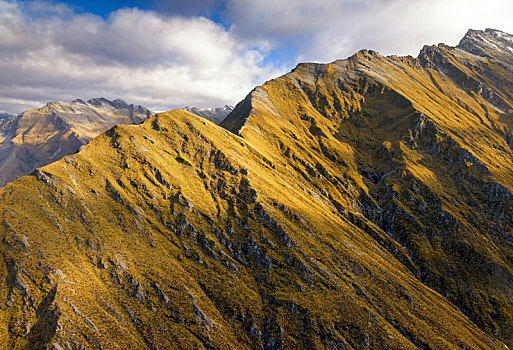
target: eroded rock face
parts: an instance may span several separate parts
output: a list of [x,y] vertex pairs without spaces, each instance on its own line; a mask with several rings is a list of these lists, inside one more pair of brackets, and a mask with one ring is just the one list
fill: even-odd
[[153,116],[140,125],[113,127],[76,153],[5,186],[0,192],[1,275],[0,296],[0,341],[10,347],[124,348],[307,349],[506,349],[512,342],[513,309],[509,302],[512,288],[513,152],[510,148],[513,104],[507,83],[489,79],[512,74],[492,53],[485,57],[466,49],[441,46],[425,48],[419,57],[384,57],[373,51],[362,51],[348,59],[327,64],[303,64],[288,74],[256,88],[218,127],[184,111],[174,111]]
[[94,137],[105,131],[116,124],[138,124],[151,115],[150,111],[142,106],[130,105],[122,100],[109,101],[103,98],[96,98],[88,101],[76,100],[70,103],[58,102],[51,102],[41,108],[24,112],[18,116],[13,116],[4,119],[0,118],[0,187],[8,182],[32,172],[35,168],[44,166],[78,151],[79,147],[85,144]]

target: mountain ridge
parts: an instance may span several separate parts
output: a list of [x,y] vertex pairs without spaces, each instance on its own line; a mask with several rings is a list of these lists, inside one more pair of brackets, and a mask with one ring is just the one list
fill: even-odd
[[[111,328],[108,337],[126,344],[138,344],[137,335],[142,334],[146,342],[151,334],[143,329],[118,333],[131,318],[134,325],[161,320],[168,330],[150,341],[158,347],[167,347],[170,341],[184,348],[199,346],[219,348],[247,347],[250,340],[268,347],[309,347],[320,343],[315,328],[329,338],[325,341],[333,347],[365,347],[383,340],[393,348],[434,345],[441,347],[454,343],[477,344],[482,348],[496,348],[495,344],[438,295],[424,287],[396,258],[409,260],[402,250],[372,225],[355,216],[349,221],[342,221],[327,207],[323,219],[315,217],[324,203],[307,195],[299,197],[288,189],[294,180],[287,176],[281,185],[268,181],[276,176],[270,161],[251,151],[252,145],[236,138],[194,116],[178,112],[155,116],[139,126],[118,126],[89,143],[79,154],[65,158],[66,169],[55,162],[33,175],[7,185],[1,194],[3,203],[13,203],[13,186],[23,183],[24,191],[43,191],[43,198],[24,204],[35,212],[54,217],[56,221],[39,227],[69,235],[58,207],[62,205],[73,213],[75,239],[64,244],[67,249],[48,250],[49,243],[36,237],[23,241],[26,229],[8,234],[8,242],[16,250],[37,259],[30,251],[37,247],[46,251],[45,266],[39,273],[21,260],[15,269],[10,298],[26,298],[35,287],[30,281],[42,273],[48,277],[47,289],[58,288],[60,294],[52,302],[58,310],[60,327],[55,336],[56,345],[65,347],[71,342],[92,339],[107,346],[114,346],[103,334],[100,319],[110,312],[124,316],[108,318],[121,329]],[[108,235],[100,223],[111,216],[105,205],[119,212],[127,234],[136,239],[119,242],[115,235]],[[401,304],[416,315],[410,326],[395,308],[377,305],[394,303],[383,296],[386,289],[400,296]],[[190,330],[200,342],[181,337],[160,318],[166,314],[173,309],[170,317]],[[148,195],[170,198],[171,212],[167,200],[153,201],[154,208],[137,198],[130,180],[138,181]],[[290,296],[273,290],[266,281],[267,272],[273,280],[285,273],[285,280],[298,281],[288,287]],[[179,254],[165,274],[151,268],[155,254],[162,257]],[[338,299],[345,311],[340,314],[324,311],[323,301],[312,297],[319,293],[333,302]],[[4,218],[11,228],[28,219],[14,204]],[[87,338],[73,338],[72,324],[64,323],[65,317],[72,317],[85,327]],[[316,325],[306,333],[301,335],[302,324],[285,326],[287,318],[297,319],[308,318]],[[149,161],[155,175],[137,179],[142,168],[133,161],[142,157]],[[174,143],[181,150],[175,158],[157,150],[160,143]],[[97,288],[117,288],[118,292],[103,296],[103,301],[94,301]],[[430,312],[425,303],[440,305],[444,318]],[[66,267],[58,262],[70,249],[76,251]],[[245,156],[238,161],[218,149],[227,143],[232,150],[229,154]],[[422,329],[436,329],[440,339],[432,342]],[[368,327],[367,323],[388,324],[393,319],[401,320],[399,326]],[[193,171],[204,171],[213,189],[199,177],[189,177]],[[78,259],[88,266],[84,272],[75,271],[73,259]],[[322,251],[304,235],[323,238]],[[200,159],[213,166],[213,173],[206,167],[190,167]],[[262,225],[261,237],[249,235],[246,226],[256,229]],[[72,286],[81,286],[80,300],[71,297]],[[273,204],[275,196],[264,189],[270,186],[280,194],[280,202]],[[282,305],[279,318],[272,316],[273,305]],[[37,207],[46,200],[49,204],[50,215]],[[374,235],[382,240],[387,251],[370,239]],[[450,335],[449,328],[465,333],[465,337]],[[329,323],[340,318],[338,327],[330,331]],[[130,170],[121,172],[117,165],[121,160]],[[149,311],[151,306],[162,308],[163,315]],[[186,286],[168,283],[178,277]],[[90,287],[90,273],[99,273]],[[98,154],[113,146],[119,151]],[[209,273],[194,274],[196,269],[208,269]],[[258,293],[263,296],[265,305],[260,306]],[[224,204],[232,201],[237,206],[232,209]],[[344,267],[335,271],[335,260]],[[394,259],[387,250],[394,251],[398,251]],[[294,339],[286,337],[282,332],[290,332]],[[82,224],[76,219],[85,214]],[[137,272],[146,265],[150,270]],[[75,311],[84,318],[72,316]],[[306,201],[298,208],[298,200]],[[199,284],[190,279],[199,277]],[[230,289],[221,288],[230,282]],[[197,140],[193,135],[205,135]],[[231,288],[239,291],[232,295]]]
[[509,302],[513,284],[513,152],[510,146],[513,135],[513,99],[508,78],[513,73],[502,50],[491,50],[486,58],[458,48],[439,45],[424,48],[418,58],[380,55],[368,49],[329,64],[300,64],[291,72],[254,89],[219,126],[181,110],[154,115],[140,125],[116,126],[92,140],[78,152],[0,188],[0,216],[2,235],[0,274],[7,283],[0,287],[0,340],[11,348],[36,347],[107,347],[163,348],[366,349],[506,349],[512,345],[513,305]]
[[[467,52],[441,44],[424,48],[418,58],[392,56],[387,58],[373,51],[363,50],[345,60],[336,61],[330,64],[301,64],[293,72],[255,89],[221,125],[244,137],[259,138],[259,150],[270,155],[283,152],[284,139],[275,137],[288,129],[288,135],[300,136],[301,122],[308,125],[308,132],[317,138],[319,154],[341,164],[348,163],[341,149],[338,154],[332,151],[341,147],[331,142],[329,135],[337,132],[356,147],[360,145],[372,146],[382,158],[363,155],[357,163],[366,166],[353,175],[359,187],[377,192],[361,204],[361,212],[402,244],[413,245],[411,232],[426,232],[425,224],[434,218],[448,216],[451,225],[459,226],[458,209],[446,199],[456,195],[441,195],[437,201],[443,210],[419,221],[416,214],[419,210],[403,204],[400,195],[383,186],[384,179],[392,176],[391,167],[403,168],[408,178],[429,188],[432,193],[444,193],[446,188],[460,188],[462,180],[457,171],[448,178],[438,166],[437,162],[444,162],[448,168],[454,167],[447,159],[470,166],[465,181],[481,181],[482,190],[472,185],[462,202],[468,201],[471,213],[478,208],[486,214],[486,204],[499,209],[503,217],[509,217],[508,200],[511,194],[511,115],[512,109],[511,86],[508,82],[512,67],[498,64],[511,58],[503,58],[504,50],[491,52],[483,68],[476,66],[484,60]],[[434,243],[420,235],[421,240],[410,247],[409,255],[425,260],[420,272],[424,280],[430,280],[435,276],[457,274],[458,268],[451,267],[452,272],[433,271],[431,263],[433,252],[425,249]],[[469,248],[487,251],[485,261],[497,261],[496,254],[501,248],[480,243],[478,248],[466,242],[457,255],[467,255]],[[504,253],[509,252],[508,235],[503,235],[500,244],[506,244],[493,274],[512,273]],[[394,118],[386,117],[391,104],[383,104],[374,98],[376,92],[391,99],[394,105],[401,105],[405,115],[397,123],[399,110],[393,111]],[[450,291],[454,294],[451,299],[470,315],[472,307],[468,305],[463,306],[466,291]],[[277,100],[280,105],[284,98],[283,91],[287,91],[286,101],[302,101],[299,107],[277,110]],[[402,239],[395,228],[398,214],[414,225],[407,229],[403,228]],[[445,155],[427,167],[417,161],[404,164],[406,159],[418,159],[425,163],[434,154]],[[427,283],[441,292],[447,293],[443,279]],[[469,193],[478,193],[486,189],[479,197],[485,208],[476,205],[476,199],[468,200]],[[496,322],[490,316],[479,324],[485,328]],[[419,197],[417,183],[413,190],[406,190],[407,196]],[[510,224],[495,224],[500,232],[507,232]],[[263,115],[274,119],[277,125],[266,123]],[[467,276],[460,276],[457,285],[466,284]],[[505,296],[499,298],[493,303],[504,303]],[[366,128],[374,135],[364,138]],[[420,209],[430,201],[420,200]],[[475,274],[485,276],[490,272],[486,270]],[[275,91],[279,91],[272,100],[268,96]],[[345,126],[333,128],[333,121]],[[441,228],[429,228],[428,232],[436,232]],[[279,120],[292,115],[297,119]],[[372,106],[364,112],[365,102]],[[399,186],[403,174],[393,186]],[[381,196],[389,200],[377,203]],[[425,148],[425,154],[419,153],[418,148]],[[385,134],[379,133],[380,128],[388,130]],[[501,293],[508,293],[509,287],[505,287]],[[295,154],[285,146],[286,153]],[[389,162],[394,156],[399,158],[394,162]],[[504,330],[505,335],[511,334],[511,330]],[[439,245],[440,237],[434,237]],[[489,291],[483,295],[495,295]],[[244,109],[247,114],[237,112]],[[468,267],[463,263],[462,271]],[[339,83],[342,76],[344,85]]]

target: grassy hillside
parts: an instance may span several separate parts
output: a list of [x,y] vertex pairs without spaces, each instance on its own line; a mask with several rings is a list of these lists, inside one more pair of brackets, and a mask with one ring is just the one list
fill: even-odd
[[511,125],[513,99],[507,78],[512,74],[508,61],[497,56],[482,57],[463,49],[443,46],[426,47],[419,57],[387,57],[365,50],[348,59],[327,64],[302,64],[290,73],[254,89],[220,126],[180,110],[154,115],[138,126],[116,126],[84,146],[80,151],[0,189],[1,254],[0,283],[0,342],[11,348],[281,349],[506,349],[513,344],[511,290],[513,267]]

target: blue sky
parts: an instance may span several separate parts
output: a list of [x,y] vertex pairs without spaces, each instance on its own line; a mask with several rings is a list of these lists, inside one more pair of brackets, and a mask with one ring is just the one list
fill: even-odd
[[82,0],[78,1],[66,1],[66,3],[77,10],[77,12],[90,12],[102,16],[106,17],[112,12],[120,8],[125,7],[137,7],[141,9],[147,9],[151,8],[151,1],[116,1],[111,0],[107,1],[87,0]]
[[513,23],[509,18],[513,10],[513,2],[509,0],[330,0],[190,0],[93,1],[0,0],[0,112],[19,113],[55,100],[71,101],[76,98],[88,99],[92,97],[121,98],[130,103],[137,103],[159,111],[190,105],[205,107],[237,103],[257,85],[291,70],[301,61],[329,62],[346,57],[363,48],[373,49],[383,54],[416,55],[424,44],[444,43],[455,46],[469,28],[477,29],[494,28],[513,33]]

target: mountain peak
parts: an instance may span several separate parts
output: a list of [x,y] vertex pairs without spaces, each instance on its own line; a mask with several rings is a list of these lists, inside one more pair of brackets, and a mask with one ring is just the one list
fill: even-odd
[[49,107],[50,108],[54,107],[58,107],[66,105],[68,105],[64,102],[59,100],[57,101],[51,101],[46,103],[45,107]]
[[105,98],[101,97],[97,98],[92,98],[87,101],[87,103],[92,105],[95,106],[110,105],[116,107],[116,105],[118,105],[122,104],[127,105],[123,100],[118,99],[111,101]]
[[201,108],[192,106],[186,106],[181,109],[183,110],[209,120],[216,124],[220,124],[226,117],[229,114],[233,111],[234,107],[226,105],[222,107]]
[[[87,102],[81,99],[74,99],[71,103],[67,103],[62,101],[52,101],[47,103],[44,107],[49,109],[54,112],[61,112],[68,111],[72,108],[87,109],[94,107],[102,109],[129,109],[131,105],[126,102],[121,99],[109,100],[103,97],[97,98],[90,98]],[[143,107],[133,105],[131,106],[138,107]],[[39,111],[39,109],[34,109],[35,111]]]
[[513,59],[513,35],[504,32],[499,30],[488,28],[484,30],[476,30],[470,29],[463,38],[462,38],[457,47],[458,48],[478,56],[502,58],[502,56],[507,56],[510,60]]
[[469,29],[462,40],[464,40],[467,38],[480,38],[484,36],[489,36],[497,38],[498,37],[511,37],[513,36],[509,34],[500,30],[495,29],[491,28],[486,28],[485,30],[481,30]]
[[123,100],[118,98],[112,101],[111,100],[111,105],[115,106],[117,108],[126,108],[130,105],[128,103]]

